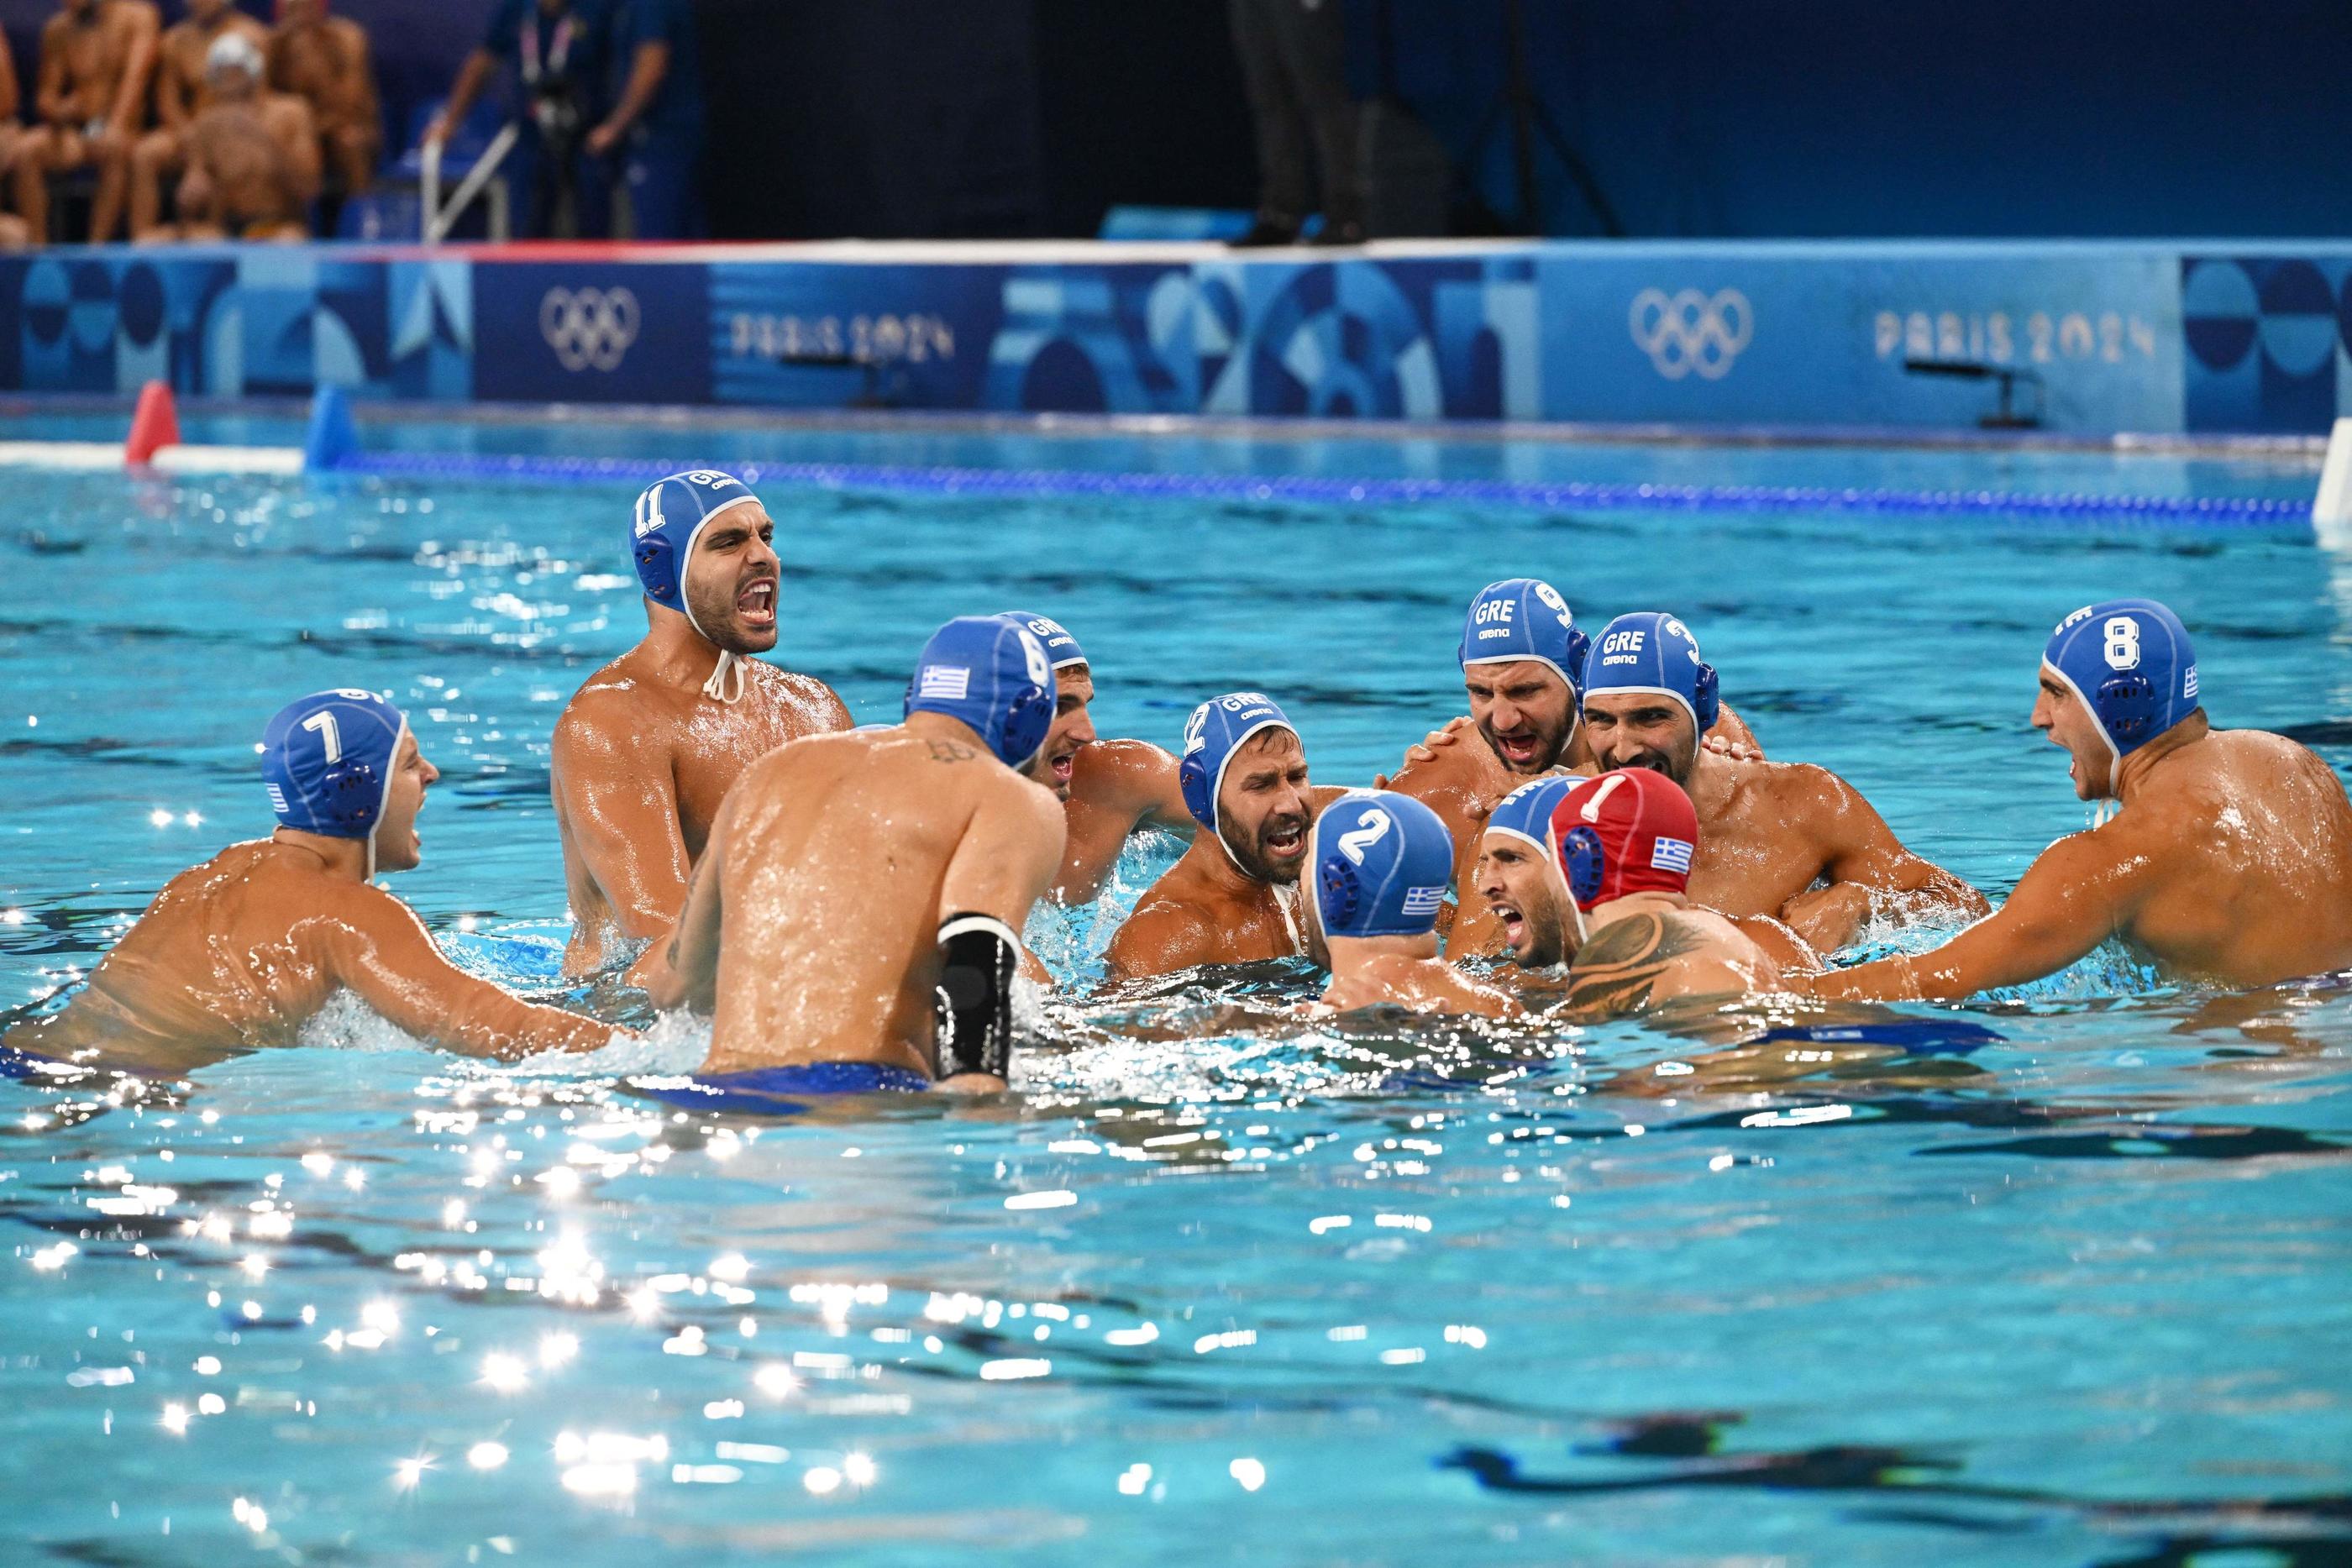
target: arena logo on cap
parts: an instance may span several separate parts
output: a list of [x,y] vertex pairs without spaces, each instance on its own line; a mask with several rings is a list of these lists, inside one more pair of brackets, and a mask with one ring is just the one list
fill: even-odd
[[1635,296],[1628,315],[1633,343],[1651,358],[1655,369],[1664,379],[1680,381],[1694,371],[1704,380],[1722,379],[1753,336],[1753,311],[1747,298],[1737,288],[1725,288],[1710,296],[1696,288],[1684,288],[1670,296],[1659,288],[1647,287]]
[[560,287],[550,288],[542,299],[539,314],[541,335],[564,370],[577,374],[591,370],[608,372],[618,370],[639,335],[642,313],[635,293],[624,286],[606,290],[591,287],[574,290]]

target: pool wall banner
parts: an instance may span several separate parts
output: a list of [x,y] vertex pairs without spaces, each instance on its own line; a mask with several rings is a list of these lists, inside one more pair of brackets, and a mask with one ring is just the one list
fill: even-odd
[[2015,373],[2014,405],[2060,432],[2320,434],[2352,407],[2352,243],[1393,243],[1339,258],[1181,245],[1050,244],[887,245],[841,242],[802,246],[77,248],[0,258],[0,391],[127,394],[152,377],[198,396],[299,396],[330,384],[364,399],[1109,413],[1140,414],[1968,429],[1995,407],[1998,375],[1920,374],[1919,361]]

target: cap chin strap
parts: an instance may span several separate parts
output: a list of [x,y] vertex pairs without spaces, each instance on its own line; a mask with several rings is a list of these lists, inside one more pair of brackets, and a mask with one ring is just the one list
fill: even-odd
[[364,881],[373,882],[377,867],[376,832],[381,828],[393,781],[393,765],[399,756],[401,740],[410,734],[410,727],[404,714],[386,763],[386,776],[372,824],[364,841],[365,861]]
[[2109,774],[2110,798],[2120,801],[2120,776],[2123,754],[2107,729],[2105,722],[2090,698],[2067,673],[2044,657],[2042,668],[2061,681],[2080,703],[2111,757]]
[[[714,670],[700,688],[705,695],[724,704],[732,704],[739,701],[743,694],[746,679],[740,660],[730,650],[719,647]],[[681,593],[681,605],[685,615],[694,631],[715,647],[716,643],[699,625],[693,614],[689,601]],[[730,693],[729,677],[733,676]]]
[[[720,646],[716,665],[701,689],[705,695],[728,706],[739,702],[743,695],[746,680],[741,661],[730,651]],[[692,553],[703,531],[715,517],[734,506],[747,503],[752,497],[743,497],[720,507],[704,517],[690,533],[679,563],[677,584],[680,607],[694,632],[714,646],[718,646],[695,619],[687,586]]]
[[1308,950],[1296,912],[1302,893],[1298,884],[1269,883],[1296,955],[1303,955]]

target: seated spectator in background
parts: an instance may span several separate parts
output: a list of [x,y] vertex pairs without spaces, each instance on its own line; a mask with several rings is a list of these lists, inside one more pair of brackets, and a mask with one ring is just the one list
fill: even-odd
[[102,244],[113,238],[122,218],[131,156],[143,118],[160,26],[159,13],[150,0],[62,0],[60,11],[43,27],[37,100],[39,127],[27,135],[14,166],[19,210],[37,244],[47,238],[49,174],[97,169],[89,240]]
[[279,0],[277,30],[269,37],[267,78],[271,90],[298,97],[307,104],[318,131],[324,164],[345,197],[364,193],[372,186],[383,141],[382,117],[367,33],[357,22],[328,15],[327,0]]
[[612,15],[611,47],[617,84],[612,113],[586,137],[589,155],[602,161],[619,152],[619,187],[627,193],[631,238],[656,240],[688,239],[700,235],[699,168],[703,134],[701,68],[689,0],[619,0]]
[[[15,160],[24,147],[24,130],[19,116],[21,105],[18,82],[5,33],[0,31],[0,191],[6,191]],[[20,217],[0,213],[0,249],[18,248],[31,242],[30,231]]]
[[589,131],[603,120],[608,16],[602,4],[558,0],[500,0],[483,41],[463,64],[444,108],[426,129],[425,142],[446,142],[465,119],[492,74],[503,61],[514,65],[522,139],[515,156],[525,193],[521,238],[604,237],[609,232],[609,188],[585,145]]
[[1234,244],[1248,246],[1294,244],[1311,211],[1308,150],[1311,141],[1319,176],[1324,222],[1317,245],[1354,245],[1364,240],[1365,193],[1360,154],[1360,110],[1348,86],[1343,5],[1337,0],[1228,0],[1231,26],[1250,107],[1260,172],[1260,193],[1252,228]]
[[135,240],[166,236],[159,233],[165,180],[185,172],[188,134],[194,120],[212,101],[206,66],[209,50],[219,38],[235,33],[259,47],[267,45],[268,31],[226,0],[188,0],[186,18],[165,31],[159,42],[153,94],[156,126],[135,142],[129,194],[130,235]]
[[212,103],[195,120],[188,135],[187,172],[179,187],[180,236],[193,240],[228,237],[298,241],[309,236],[309,206],[318,194],[320,177],[319,139],[308,107],[299,98],[263,90],[265,62],[258,47],[240,35],[229,33],[215,42],[207,60]]

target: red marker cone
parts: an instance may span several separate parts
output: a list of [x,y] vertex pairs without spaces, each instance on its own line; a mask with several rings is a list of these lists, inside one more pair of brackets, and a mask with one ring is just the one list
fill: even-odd
[[160,447],[180,444],[174,397],[169,383],[156,380],[146,382],[140,393],[126,447],[126,462],[132,465],[147,465]]

